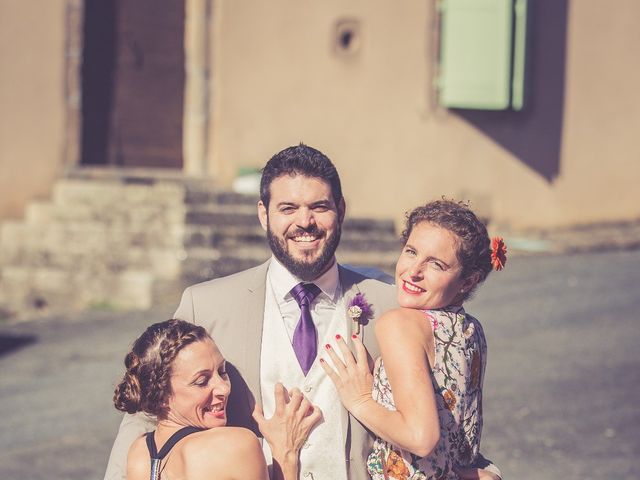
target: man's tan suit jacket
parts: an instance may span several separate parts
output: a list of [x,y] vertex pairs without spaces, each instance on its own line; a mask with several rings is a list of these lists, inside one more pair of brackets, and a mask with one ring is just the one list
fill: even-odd
[[[259,434],[251,415],[256,402],[261,404],[260,375],[260,356],[266,289],[267,262],[259,266],[227,277],[216,279],[191,286],[184,291],[181,302],[174,317],[204,326],[210,333],[226,359],[233,390],[228,402],[229,425],[244,426]],[[361,336],[373,359],[380,354],[373,329],[376,319],[384,312],[396,306],[395,289],[391,286],[339,265],[339,274],[343,295],[348,301],[358,293],[364,294],[367,301],[373,306],[374,314],[367,324],[361,327]],[[112,450],[104,480],[120,480],[125,478],[126,458],[129,447],[137,437],[155,428],[155,421],[141,414],[131,415],[125,414]],[[345,446],[350,480],[367,480],[366,459],[370,451],[373,438],[354,417],[349,416],[349,427]],[[345,320],[350,330],[352,322],[345,313]]]

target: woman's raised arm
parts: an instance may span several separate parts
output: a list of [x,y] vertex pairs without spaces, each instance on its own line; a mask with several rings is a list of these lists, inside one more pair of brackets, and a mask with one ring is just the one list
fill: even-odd
[[430,327],[419,310],[405,309],[395,309],[384,314],[376,323],[376,335],[396,407],[395,411],[389,410],[375,401],[371,394],[373,378],[368,365],[366,349],[358,337],[352,338],[356,352],[355,358],[342,338],[337,341],[338,348],[344,359],[344,363],[332,348],[326,349],[336,369],[331,368],[326,362],[322,362],[323,367],[336,386],[343,404],[354,416],[379,437],[419,456],[427,456],[435,447],[440,437],[440,429],[436,402],[431,379],[431,371],[427,355],[427,343],[433,339]]

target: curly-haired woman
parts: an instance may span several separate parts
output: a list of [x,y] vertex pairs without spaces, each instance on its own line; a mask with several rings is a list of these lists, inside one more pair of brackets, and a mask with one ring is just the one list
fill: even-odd
[[479,448],[482,425],[482,387],[486,362],[486,341],[480,322],[464,311],[463,304],[494,267],[501,270],[506,258],[506,250],[501,240],[490,241],[485,227],[471,210],[456,201],[440,200],[414,209],[408,216],[403,238],[404,245],[396,266],[396,285],[399,308],[384,313],[377,323],[375,331],[382,355],[371,375],[364,345],[356,335],[353,340],[357,355],[353,357],[342,338],[337,341],[344,363],[328,344],[327,351],[336,369],[323,362],[325,369],[336,385],[344,406],[378,436],[366,465],[373,480],[456,480],[460,478],[499,479],[499,471],[493,466],[483,470]]

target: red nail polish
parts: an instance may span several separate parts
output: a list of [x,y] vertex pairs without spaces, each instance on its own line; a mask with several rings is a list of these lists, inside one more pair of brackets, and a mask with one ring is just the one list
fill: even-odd
[[320,358],[319,362],[320,360],[320,363],[324,363],[326,361],[324,359]]
[[355,339],[359,338],[358,337],[358,335],[354,334],[352,334],[352,338]]
[[326,344],[325,347],[327,349],[331,349],[331,348],[330,344]]
[[335,337],[337,340],[341,339],[341,336],[338,334],[336,334]]

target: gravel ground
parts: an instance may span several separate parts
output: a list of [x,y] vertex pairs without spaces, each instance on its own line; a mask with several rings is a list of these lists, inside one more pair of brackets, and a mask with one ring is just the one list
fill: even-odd
[[[640,251],[629,251],[512,257],[505,271],[493,274],[466,309],[482,321],[489,341],[489,363],[485,387],[485,424],[481,450],[501,467],[506,479],[639,479],[640,469],[636,457],[640,449],[640,437],[635,433],[640,425],[640,369],[638,313],[639,309]],[[132,340],[150,323],[170,317],[173,304],[145,312],[89,312],[0,325],[0,465],[1,480],[101,479],[120,417],[111,404],[112,388],[122,370],[122,360]]]

